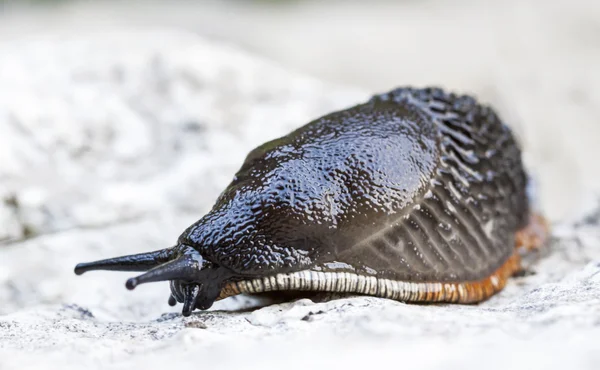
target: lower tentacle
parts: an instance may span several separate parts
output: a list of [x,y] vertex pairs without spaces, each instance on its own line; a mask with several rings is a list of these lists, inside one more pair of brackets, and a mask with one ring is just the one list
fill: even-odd
[[197,284],[187,284],[184,288],[184,300],[182,312],[182,315],[186,317],[191,315],[192,311],[196,308],[196,302],[198,298],[200,291],[200,286]]

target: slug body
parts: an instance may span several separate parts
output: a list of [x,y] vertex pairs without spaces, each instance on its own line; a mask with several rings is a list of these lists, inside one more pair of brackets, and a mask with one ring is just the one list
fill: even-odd
[[375,96],[366,103],[324,116],[283,137],[266,143],[251,152],[231,183],[219,197],[211,211],[185,231],[174,248],[78,265],[75,273],[98,269],[147,272],[126,282],[130,289],[141,283],[169,280],[171,284],[170,304],[184,303],[183,313],[188,316],[194,308],[207,309],[215,300],[241,293],[259,293],[271,291],[324,291],[366,294],[405,301],[470,303],[484,300],[502,288],[507,278],[520,268],[515,245],[540,243],[543,232],[536,238],[527,237],[531,218],[526,192],[527,178],[522,165],[520,150],[510,131],[490,108],[480,105],[471,97],[454,95],[438,89],[399,88],[388,93]]

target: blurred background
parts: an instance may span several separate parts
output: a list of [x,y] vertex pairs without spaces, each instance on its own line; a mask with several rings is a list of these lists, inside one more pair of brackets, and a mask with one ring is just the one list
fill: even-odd
[[527,150],[526,156],[543,185],[538,191],[551,218],[557,219],[573,215],[581,203],[580,195],[600,188],[600,167],[595,162],[599,152],[596,144],[600,136],[600,6],[596,0],[517,0],[495,1],[479,0],[323,1],[295,0],[231,1],[3,1],[0,10],[0,40],[14,40],[46,35],[100,34],[120,29],[140,30],[153,29],[185,30],[215,41],[227,43],[272,60],[292,69],[330,82],[374,92],[387,90],[400,85],[438,85],[458,91],[476,94],[494,105],[518,133]]
[[[302,360],[329,358],[330,367],[372,366],[373,358],[462,370],[466,358],[473,368],[507,369],[515,358],[530,368],[597,368],[600,240],[598,212],[573,225],[597,205],[600,188],[600,0],[374,0],[68,1],[0,1],[0,369],[8,360],[17,368],[46,368],[49,360],[60,360],[74,368],[112,364],[116,368],[146,368],[156,366],[155,356],[165,355],[161,363],[173,367],[173,360],[213,367],[228,361],[236,367],[269,363],[306,369],[304,361],[289,361],[302,347]],[[208,211],[252,147],[288,132],[325,113],[364,101],[372,94],[404,85],[437,85],[456,92],[472,94],[493,106],[518,137],[535,187],[536,204],[553,223],[556,242],[552,254],[534,266],[534,273],[512,281],[501,294],[478,306],[418,306],[362,297],[319,304],[304,301],[227,314],[214,311],[183,319],[167,304],[168,284],[147,284],[130,293],[122,286],[129,273],[91,273],[77,278],[72,269],[79,262],[166,248],[174,244],[181,232]],[[264,356],[263,338],[274,340],[287,352]],[[230,299],[217,303],[213,309],[246,307],[254,302]],[[304,340],[299,348],[292,338]]]

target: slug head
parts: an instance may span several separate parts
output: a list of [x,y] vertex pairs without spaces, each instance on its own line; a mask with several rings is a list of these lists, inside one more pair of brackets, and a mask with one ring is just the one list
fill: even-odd
[[214,302],[218,298],[223,282],[232,276],[227,270],[204,259],[196,249],[184,244],[179,244],[175,247],[151,252],[119,257],[87,263],[81,263],[76,266],[74,271],[78,275],[95,270],[126,271],[144,271],[141,275],[128,279],[126,283],[127,289],[132,290],[140,284],[162,281],[170,281],[171,295],[168,301],[172,307],[178,302],[183,304],[182,315],[189,316],[195,308],[208,309]]

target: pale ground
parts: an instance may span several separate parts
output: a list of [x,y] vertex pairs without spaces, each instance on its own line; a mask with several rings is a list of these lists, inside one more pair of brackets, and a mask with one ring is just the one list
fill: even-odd
[[[429,2],[409,2],[368,7],[311,4],[258,10],[239,4],[227,12],[217,6],[147,4],[99,6],[91,4],[69,6],[37,14],[20,10],[0,16],[0,349],[0,369],[47,368],[164,368],[169,366],[243,368],[353,368],[397,366],[443,369],[485,368],[596,369],[600,363],[600,168],[597,164],[600,114],[600,7],[594,2],[539,2],[460,2],[451,6]],[[555,221],[552,250],[531,268],[535,274],[513,280],[504,292],[480,306],[418,306],[371,298],[350,298],[318,304],[305,300],[240,312],[220,312],[259,303],[243,299],[223,301],[212,311],[183,319],[165,304],[169,289],[163,284],[147,285],[129,293],[123,286],[127,273],[98,273],[75,277],[71,268],[81,261],[172,246],[180,232],[207,210],[252,147],[288,131],[321,114],[361,101],[372,92],[406,84],[434,83],[462,91],[470,91],[493,103],[521,137],[530,169],[539,182],[540,208]],[[213,39],[231,40],[293,67],[347,86],[335,85],[292,72]],[[167,29],[180,28],[211,35],[213,40]]]

